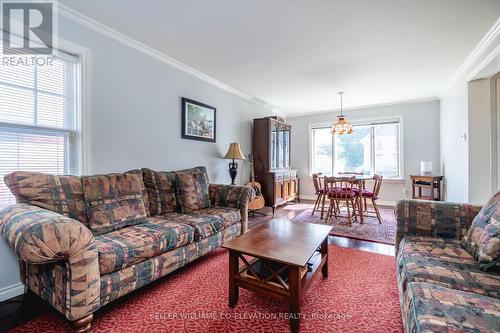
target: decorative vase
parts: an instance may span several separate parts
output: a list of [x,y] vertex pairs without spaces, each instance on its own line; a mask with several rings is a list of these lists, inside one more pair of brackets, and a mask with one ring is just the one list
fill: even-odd
[[433,171],[433,162],[431,161],[421,161],[421,175],[432,175]]

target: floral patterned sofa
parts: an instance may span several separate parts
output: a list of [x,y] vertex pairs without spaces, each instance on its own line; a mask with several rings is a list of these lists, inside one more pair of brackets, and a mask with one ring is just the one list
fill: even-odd
[[399,201],[396,208],[397,222],[396,259],[398,284],[401,308],[405,332],[500,332],[500,195],[500,191],[483,207],[461,204],[412,200]]
[[158,172],[150,169],[134,170],[121,174],[114,174],[78,177],[74,176],[60,176],[29,172],[15,172],[5,177],[5,182],[16,197],[18,203],[0,212],[0,232],[19,258],[23,281],[30,290],[45,300],[72,322],[75,329],[81,332],[88,331],[95,311],[114,300],[171,272],[220,246],[224,242],[235,238],[247,230],[247,205],[254,193],[250,187],[209,184],[206,170],[203,166],[191,169],[172,172]]

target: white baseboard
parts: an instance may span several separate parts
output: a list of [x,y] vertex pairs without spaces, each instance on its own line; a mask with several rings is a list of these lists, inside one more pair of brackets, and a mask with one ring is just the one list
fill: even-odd
[[19,282],[19,283],[8,286],[0,289],[0,302],[1,302],[25,293],[25,288],[24,284],[23,284]]
[[396,202],[395,201],[391,201],[377,200],[378,205],[381,206],[385,206],[394,207],[396,206]]
[[[391,201],[377,200],[378,205],[383,206],[395,207],[396,206],[396,202],[395,201]],[[317,197],[318,196],[304,195],[300,195],[300,199],[308,200],[312,200],[315,201]]]
[[315,200],[318,198],[315,196],[305,195],[301,195],[299,196],[302,201],[302,199],[307,200]]

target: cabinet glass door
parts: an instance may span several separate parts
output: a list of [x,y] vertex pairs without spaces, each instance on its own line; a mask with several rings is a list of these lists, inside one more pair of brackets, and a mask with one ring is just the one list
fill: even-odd
[[270,169],[277,169],[278,167],[278,156],[277,152],[278,142],[278,124],[274,122],[271,121],[271,148],[270,146],[271,151],[270,155],[271,159],[270,164]]
[[284,164],[285,168],[291,167],[290,166],[290,128],[288,127],[286,127],[284,133],[284,148],[283,146],[284,152]]
[[285,127],[282,125],[279,126],[278,137],[278,158],[279,164],[278,164],[280,169],[285,167],[284,145]]

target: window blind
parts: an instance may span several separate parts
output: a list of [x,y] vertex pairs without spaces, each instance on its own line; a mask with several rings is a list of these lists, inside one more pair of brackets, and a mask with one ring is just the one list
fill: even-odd
[[4,175],[17,170],[45,172],[55,174],[78,174],[78,127],[76,121],[76,72],[78,59],[70,55],[63,55],[59,54],[51,64],[23,66],[24,65],[11,66],[0,63],[0,208],[16,202],[3,181]]

